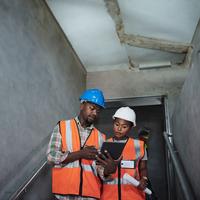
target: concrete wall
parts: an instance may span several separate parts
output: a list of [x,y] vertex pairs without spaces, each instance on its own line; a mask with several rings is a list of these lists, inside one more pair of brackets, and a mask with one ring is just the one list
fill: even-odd
[[21,0],[13,1],[1,0],[0,3],[0,96],[0,125],[1,129],[0,134],[0,189],[0,199],[7,199],[18,187],[33,170],[40,164],[42,159],[44,159],[50,132],[59,119],[72,117],[78,113],[79,107],[78,97],[85,88],[86,84],[86,75],[85,71],[60,28],[43,0]]
[[129,70],[128,71],[122,70],[109,71],[99,72],[91,72],[87,74],[87,88],[94,87],[98,87],[104,91],[106,99],[107,98],[130,97],[160,95],[167,94],[169,98],[169,103],[170,113],[172,113],[176,99],[179,95],[187,73],[188,73],[188,69],[180,67],[175,67],[171,68],[152,70],[145,70],[137,72]]
[[191,185],[192,185],[194,192],[195,190],[196,199],[200,199],[200,192],[199,188],[200,180],[200,161],[199,157],[200,147],[200,136],[199,132],[200,114],[200,105],[199,107],[200,99],[200,81],[199,83],[200,77],[200,23],[199,23],[195,34],[193,39],[194,51],[191,69],[184,84],[180,97],[175,109],[172,120],[173,124],[172,123],[172,128],[174,136],[174,141],[180,157],[185,169]]

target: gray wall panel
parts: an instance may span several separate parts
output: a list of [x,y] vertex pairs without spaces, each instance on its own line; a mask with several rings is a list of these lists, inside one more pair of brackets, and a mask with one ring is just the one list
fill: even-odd
[[0,186],[1,190],[0,195],[1,199],[6,199],[30,173],[39,165],[41,160],[45,157],[45,153],[50,132],[59,119],[72,117],[78,113],[79,109],[79,103],[78,98],[81,92],[85,89],[86,83],[86,74],[84,69],[60,28],[43,0],[22,0],[14,1],[0,0],[0,95],[1,99],[0,104],[0,124],[1,128],[0,135],[1,139],[0,144]]
[[199,157],[200,147],[200,136],[199,132],[200,112],[200,108],[199,104],[200,100],[200,85],[199,83],[200,77],[200,24],[199,22],[195,35],[193,39],[194,51],[192,63],[190,72],[184,84],[183,89],[181,93],[179,101],[177,103],[174,114],[172,119],[173,125],[172,127],[173,129],[175,145],[178,151],[190,182],[195,193],[197,199],[200,199],[200,193],[199,189],[200,179],[200,161]]

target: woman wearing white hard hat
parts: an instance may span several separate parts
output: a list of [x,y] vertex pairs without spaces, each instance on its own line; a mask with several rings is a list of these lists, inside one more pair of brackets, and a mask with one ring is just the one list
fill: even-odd
[[[118,165],[116,172],[112,176],[112,181],[103,181],[103,187],[101,196],[101,200],[143,200],[145,199],[145,193],[142,191],[146,188],[147,182],[147,166],[146,168],[147,157],[145,152],[144,145],[143,141],[137,140],[131,138],[127,135],[132,129],[132,127],[136,126],[136,115],[133,109],[126,107],[122,107],[117,110],[113,116],[113,126],[114,136],[107,141],[114,142],[121,142],[125,143],[125,145],[122,154],[122,159]],[[139,181],[138,188],[128,183],[123,177],[125,173],[126,173],[133,177]]]

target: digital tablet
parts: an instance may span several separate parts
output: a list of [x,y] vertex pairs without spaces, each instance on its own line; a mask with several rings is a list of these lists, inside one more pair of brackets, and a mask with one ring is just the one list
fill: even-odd
[[116,160],[121,156],[123,150],[126,143],[122,143],[108,142],[104,142],[101,148],[101,153],[105,154],[105,152],[103,151],[107,150],[110,154],[113,159]]

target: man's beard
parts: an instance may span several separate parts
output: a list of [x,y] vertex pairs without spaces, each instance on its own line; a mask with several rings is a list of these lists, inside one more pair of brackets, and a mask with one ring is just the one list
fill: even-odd
[[96,119],[95,117],[93,118],[94,117],[89,117],[86,119],[86,123],[90,125],[94,123]]

